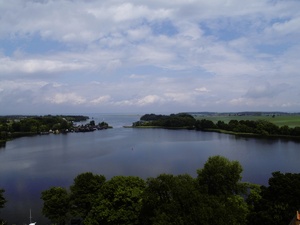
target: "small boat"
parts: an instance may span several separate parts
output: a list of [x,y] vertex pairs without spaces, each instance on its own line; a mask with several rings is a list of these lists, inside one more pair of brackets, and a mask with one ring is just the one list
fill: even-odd
[[37,222],[32,222],[31,219],[32,221],[31,210],[30,208],[30,215],[29,219],[30,217],[30,222],[29,225],[35,225],[36,223]]

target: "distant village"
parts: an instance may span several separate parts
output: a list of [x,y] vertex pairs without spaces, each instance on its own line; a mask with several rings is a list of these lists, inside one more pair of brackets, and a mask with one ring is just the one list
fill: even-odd
[[82,132],[92,132],[98,130],[105,130],[103,129],[113,128],[107,124],[109,123],[103,122],[102,122],[96,125],[95,122],[96,121],[91,120],[90,123],[84,125],[82,124],[77,125],[75,124],[70,128],[65,129],[61,130],[62,129],[58,130],[59,129],[54,130],[50,129],[49,131],[45,132],[40,132],[41,135],[44,135],[52,133],[55,134],[64,133],[77,132],[75,133]]

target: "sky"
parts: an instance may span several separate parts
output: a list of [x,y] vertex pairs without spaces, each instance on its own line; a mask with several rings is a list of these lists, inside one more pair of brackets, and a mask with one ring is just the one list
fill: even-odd
[[211,111],[216,112],[260,111],[300,112],[300,0],[253,0],[249,1],[233,0],[54,0],[0,0],[0,115],[15,114],[105,113],[166,113]]

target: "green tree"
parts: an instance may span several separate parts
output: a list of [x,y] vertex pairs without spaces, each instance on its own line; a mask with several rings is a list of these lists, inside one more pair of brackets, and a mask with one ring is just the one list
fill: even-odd
[[282,126],[281,126],[279,130],[280,134],[285,135],[290,135],[291,133],[291,129],[286,125]]
[[256,126],[257,132],[258,133],[264,135],[274,135],[279,134],[279,127],[276,125],[268,121],[264,120],[258,120],[257,123],[257,128]]
[[272,176],[269,180],[269,186],[267,187],[261,186],[261,199],[254,205],[254,209],[249,218],[249,224],[266,225],[282,225],[286,224],[291,221],[295,214],[296,210],[299,210],[300,202],[300,198],[297,197],[300,196],[300,174],[292,173],[286,173],[284,174],[278,171],[272,173]]
[[196,180],[188,175],[180,175],[176,176],[168,174],[162,174],[155,178],[147,178],[147,186],[143,195],[143,207],[141,215],[141,221],[143,225],[157,224],[155,225],[162,224],[166,225],[169,224],[195,224],[199,225],[203,215],[201,212],[201,198]]
[[94,175],[94,174],[90,172],[86,172],[79,175],[74,179],[74,182],[72,186],[71,184],[70,191],[71,189],[70,201],[71,211],[72,215],[82,217],[80,218],[85,219],[92,207],[92,203],[93,201],[98,195],[106,179],[103,175]]
[[217,127],[217,128],[225,130],[228,130],[229,129],[229,125],[227,124],[223,121],[221,121],[219,120],[216,125]]
[[200,192],[205,196],[202,205],[202,214],[206,215],[202,218],[202,224],[208,225],[213,224],[230,224],[239,225],[246,224],[247,218],[249,211],[246,203],[241,195],[246,193],[246,188],[245,184],[241,183],[241,178],[242,168],[238,161],[230,161],[226,158],[221,156],[213,156],[208,159],[204,166],[204,168],[197,171],[198,175],[197,179],[199,184]]
[[300,136],[300,127],[298,126],[296,127],[294,127],[291,132],[292,135],[295,136]]
[[213,129],[218,127],[210,120],[204,119],[200,119],[202,120],[198,120],[195,122],[195,126],[197,130]]
[[94,201],[93,207],[85,221],[85,224],[107,224],[116,225],[120,224],[125,225],[130,225],[139,224],[139,215],[141,210],[142,204],[142,200],[141,196],[144,190],[145,186],[145,181],[140,178],[128,176],[129,177],[120,176],[116,176],[111,179],[104,184],[98,196]]
[[257,204],[258,204],[262,197],[261,196],[261,186],[257,184],[245,183],[246,187],[248,191],[248,195],[247,196],[246,201],[250,210],[254,210],[254,206]]
[[221,156],[214,156],[209,158],[205,164],[203,169],[197,170],[198,176],[198,181],[201,188],[204,192],[210,194],[208,195],[224,196],[226,197],[235,194],[239,194],[243,191],[242,186],[240,182],[242,177],[241,176],[242,171],[243,171],[242,167],[238,161],[230,161],[226,158]]
[[69,218],[68,211],[69,213],[69,195],[67,192],[67,190],[61,187],[53,187],[48,190],[42,192],[41,197],[41,198],[44,202],[42,210],[42,213],[53,222],[62,225],[66,224],[66,222]]

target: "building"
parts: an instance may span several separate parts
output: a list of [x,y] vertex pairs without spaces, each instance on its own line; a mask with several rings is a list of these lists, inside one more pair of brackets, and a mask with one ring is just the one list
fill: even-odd
[[289,225],[300,225],[300,215],[299,211],[297,211],[295,216],[292,221],[291,221]]

